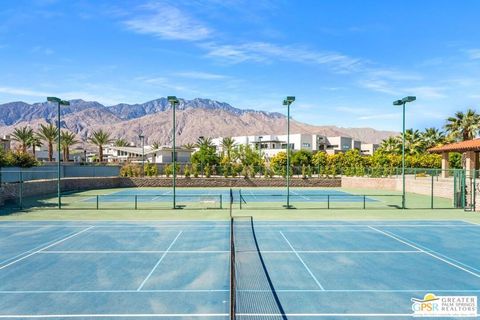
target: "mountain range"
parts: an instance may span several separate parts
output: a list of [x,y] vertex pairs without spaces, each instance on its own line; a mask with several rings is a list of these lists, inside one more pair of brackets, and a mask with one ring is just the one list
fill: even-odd
[[[85,101],[80,99],[70,100],[70,106],[61,106],[61,126],[77,134],[80,140],[86,140],[94,130],[103,129],[111,133],[114,138],[124,138],[128,141],[138,143],[138,135],[143,132],[146,144],[157,142],[161,144],[171,144],[172,128],[172,110],[167,98],[160,98],[141,104],[121,104],[106,106],[94,101]],[[197,98],[192,100],[179,99],[179,103],[176,108],[176,138],[178,144],[195,142],[199,136],[211,137],[228,136],[279,134],[285,134],[287,118],[284,114],[236,108],[226,103],[208,99]],[[0,105],[0,135],[11,134],[15,127],[28,125],[35,129],[42,123],[55,123],[57,116],[57,106],[47,102],[30,104],[23,102],[11,102]],[[316,126],[296,121],[291,119],[291,133],[304,133],[319,134],[327,136],[348,136],[363,142],[378,143],[382,140],[398,133],[391,131],[381,131],[370,128],[345,128],[334,126]]]

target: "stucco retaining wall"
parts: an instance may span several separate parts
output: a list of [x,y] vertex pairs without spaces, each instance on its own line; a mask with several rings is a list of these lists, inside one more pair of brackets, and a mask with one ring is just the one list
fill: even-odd
[[[392,191],[402,191],[402,177],[394,178],[380,178],[358,177],[341,177],[341,184],[343,188],[370,189]],[[407,175],[406,180],[406,192],[430,196],[432,191],[432,181],[431,177],[419,177],[415,178]],[[433,196],[453,199],[454,195],[454,183],[453,178],[433,178]]]

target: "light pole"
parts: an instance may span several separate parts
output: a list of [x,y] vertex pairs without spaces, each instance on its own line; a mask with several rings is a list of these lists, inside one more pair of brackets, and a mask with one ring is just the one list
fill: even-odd
[[290,205],[290,150],[290,105],[295,101],[295,97],[293,96],[287,96],[287,98],[283,101],[283,105],[288,107],[287,108],[287,160],[286,177],[287,181],[286,185],[287,189],[287,200],[286,205],[283,206],[287,209],[290,209],[294,207]]
[[406,203],[406,196],[405,175],[405,107],[406,103],[415,101],[417,97],[413,96],[407,96],[400,100],[393,101],[393,105],[398,106],[402,106],[402,209],[405,209]]
[[57,157],[57,191],[58,205],[58,209],[61,209],[61,169],[60,163],[61,151],[61,134],[60,130],[61,126],[60,120],[61,116],[60,111],[60,106],[63,105],[70,105],[70,103],[69,102],[56,97],[47,97],[47,101],[49,102],[53,102],[57,103],[57,152],[58,150]]
[[179,102],[179,100],[175,97],[177,96],[168,96],[168,100],[170,103],[172,107],[173,115],[173,150],[172,154],[173,170],[173,209],[177,209],[176,202],[176,142],[175,138],[176,134],[176,128],[175,107]]
[[145,167],[144,158],[145,160],[144,155],[144,140],[145,136],[142,134],[140,134],[139,137],[140,141],[141,139],[142,149],[142,176],[146,175],[145,174]]

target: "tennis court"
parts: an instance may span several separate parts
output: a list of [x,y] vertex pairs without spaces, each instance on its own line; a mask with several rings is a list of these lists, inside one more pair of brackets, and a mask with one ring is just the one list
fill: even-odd
[[[89,221],[0,222],[0,318],[124,319],[139,318],[174,318],[188,319],[205,318],[226,319],[230,318],[231,296],[237,319],[292,318],[298,319],[411,318],[411,298],[421,298],[427,293],[442,295],[479,295],[480,289],[480,225],[458,220],[444,221],[309,221],[302,222],[256,221],[241,216],[233,218],[233,225],[226,221],[115,222]],[[231,265],[231,235],[234,239],[234,266]],[[234,270],[235,282],[231,292],[230,270]]]

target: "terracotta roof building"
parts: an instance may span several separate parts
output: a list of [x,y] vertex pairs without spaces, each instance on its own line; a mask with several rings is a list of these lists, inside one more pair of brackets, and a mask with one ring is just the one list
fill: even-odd
[[478,170],[479,168],[480,139],[474,139],[472,140],[462,141],[435,147],[429,149],[428,151],[432,153],[437,153],[442,155],[442,176],[445,177],[448,175],[448,168],[449,166],[448,161],[449,157],[448,156],[450,152],[458,152],[463,153],[463,159],[464,157],[463,166],[466,170],[468,175],[473,170]]

